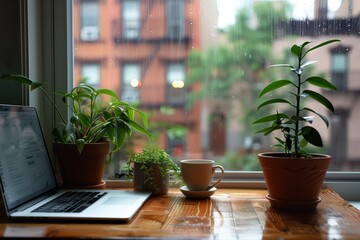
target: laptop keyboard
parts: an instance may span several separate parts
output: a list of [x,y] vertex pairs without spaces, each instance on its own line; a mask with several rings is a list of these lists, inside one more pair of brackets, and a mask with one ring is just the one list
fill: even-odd
[[50,213],[54,212],[58,213],[65,212],[70,212],[77,213],[81,212],[107,194],[106,192],[83,192],[71,191],[63,194],[43,205],[32,211],[33,212],[45,212]]

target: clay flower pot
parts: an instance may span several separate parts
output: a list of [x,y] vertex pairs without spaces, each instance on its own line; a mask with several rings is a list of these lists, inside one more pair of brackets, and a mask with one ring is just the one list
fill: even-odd
[[319,195],[331,158],[329,155],[313,154],[308,158],[294,158],[288,157],[283,153],[260,153],[258,156],[264,175],[268,189],[267,199],[269,200],[272,207],[289,210],[314,210],[320,201]]
[[54,143],[54,152],[57,157],[58,164],[59,164],[63,187],[74,188],[101,188],[105,185],[102,180],[105,163],[107,155],[109,151],[109,142],[100,142],[98,143],[91,143],[85,144],[84,148],[80,154],[75,144],[68,144]]
[[[167,194],[169,187],[169,175],[168,173],[164,175],[161,172],[158,165],[154,164],[150,164],[138,163],[134,162],[134,189],[137,191],[151,191],[153,195],[162,195]],[[162,167],[167,169],[167,165]]]

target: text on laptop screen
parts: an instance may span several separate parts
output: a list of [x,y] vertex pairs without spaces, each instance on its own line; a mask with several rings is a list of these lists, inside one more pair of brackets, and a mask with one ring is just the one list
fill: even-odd
[[8,206],[11,209],[26,201],[30,200],[35,196],[48,191],[56,187],[56,183],[49,158],[37,115],[35,109],[30,107],[10,106],[6,106],[0,105],[0,171],[2,187]]

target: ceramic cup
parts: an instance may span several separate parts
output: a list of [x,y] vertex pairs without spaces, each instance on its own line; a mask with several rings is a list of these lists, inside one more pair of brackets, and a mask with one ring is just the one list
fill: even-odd
[[[214,165],[214,160],[200,159],[189,159],[187,160],[181,160],[181,172],[183,180],[185,184],[190,191],[207,191],[219,184],[223,178],[224,174],[224,168],[219,165]],[[220,177],[216,182],[212,184],[212,179],[216,169],[220,169],[221,173]]]

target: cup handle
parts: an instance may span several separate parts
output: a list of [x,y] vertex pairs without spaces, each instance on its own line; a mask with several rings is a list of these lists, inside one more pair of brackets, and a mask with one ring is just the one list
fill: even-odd
[[218,180],[213,184],[208,187],[209,190],[214,187],[218,185],[220,183],[224,176],[224,168],[222,166],[218,165],[215,166],[214,165],[212,170],[214,175],[215,171],[216,167],[217,168],[221,170],[221,174]]

